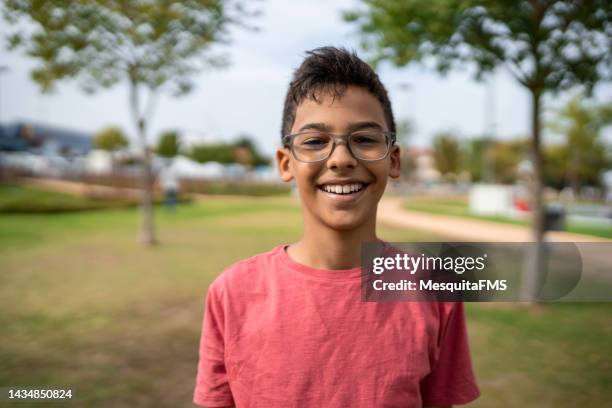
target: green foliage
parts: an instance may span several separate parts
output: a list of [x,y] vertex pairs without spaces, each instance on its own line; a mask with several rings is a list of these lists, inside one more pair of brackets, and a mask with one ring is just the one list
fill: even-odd
[[111,152],[127,147],[129,143],[124,133],[120,128],[116,127],[109,127],[100,131],[94,135],[94,146],[98,149],[105,150]]
[[499,183],[508,184],[515,183],[517,176],[517,170],[519,163],[528,158],[528,140],[523,139],[498,141],[493,145],[490,158],[493,166],[494,180]]
[[527,139],[499,140],[495,140],[486,136],[484,137],[474,138],[466,142],[462,150],[464,155],[463,168],[471,174],[472,180],[477,181],[493,182],[505,184],[510,184],[515,182],[517,178],[517,170],[519,163],[528,158],[528,151],[529,147]]
[[181,141],[179,135],[174,131],[169,131],[162,133],[159,139],[158,145],[156,149],[156,153],[161,157],[170,158],[174,157],[179,154]]
[[460,147],[458,140],[454,135],[448,132],[444,132],[436,135],[433,142],[433,154],[436,166],[442,175],[448,175],[450,174],[457,175],[460,169],[462,159]]
[[162,87],[176,95],[188,92],[192,88],[191,76],[206,66],[221,66],[225,64],[223,56],[211,54],[211,46],[228,40],[227,32],[230,25],[240,24],[240,19],[254,13],[245,11],[240,4],[229,0],[137,1],[87,0],[74,2],[62,0],[45,1],[27,0],[6,0],[3,8],[5,19],[16,27],[9,35],[9,45],[13,48],[19,48],[40,63],[32,72],[32,77],[44,91],[51,91],[57,81],[68,78],[77,78],[86,91],[93,92],[99,88],[107,88],[121,81],[126,81],[143,86],[151,90],[158,90]]
[[547,153],[553,162],[546,170],[545,175],[550,183],[559,186],[571,186],[576,194],[579,193],[580,187],[585,184],[592,185],[599,185],[601,173],[612,166],[612,162],[608,154],[605,143],[601,139],[601,130],[612,123],[612,118],[610,105],[597,105],[587,102],[582,94],[577,94],[564,106],[560,109],[556,110],[554,119],[548,124],[549,129],[557,134],[562,135],[565,143],[550,147]]
[[[266,157],[260,153],[251,135],[243,134],[238,136],[237,140],[234,145],[238,148],[242,148],[247,153],[243,155],[249,158],[245,161],[240,161],[238,156],[236,159],[243,164],[252,165],[252,166],[265,165],[269,164],[270,160],[268,157]],[[236,156],[236,150],[234,154]]]
[[201,163],[214,161],[224,164],[238,163],[249,166],[265,165],[269,163],[270,159],[260,154],[255,144],[250,136],[246,135],[242,135],[233,143],[201,144],[192,146],[188,154],[190,158]]
[[470,174],[473,181],[477,181],[492,182],[494,177],[493,160],[493,154],[494,140],[487,136],[474,138],[466,142],[465,146],[463,148],[463,152],[465,159],[463,163],[464,169]]
[[612,7],[608,0],[571,1],[545,0],[538,1],[520,0],[507,1],[487,0],[435,0],[429,1],[361,0],[365,7],[344,13],[345,20],[356,24],[362,36],[362,47],[371,52],[374,62],[386,60],[398,66],[403,66],[413,61],[433,60],[438,71],[445,72],[455,66],[463,66],[467,62],[474,63],[478,77],[502,65],[506,66],[520,83],[534,92],[555,91],[583,83],[590,90],[598,81],[612,78],[612,43],[608,40],[612,34]]
[[568,157],[568,148],[563,144],[555,144],[553,145],[549,145],[545,147],[544,152],[547,160],[546,161],[544,171],[544,176],[545,184],[560,190],[566,186],[566,180]]
[[234,163],[233,151],[234,145],[223,143],[218,143],[216,144],[205,144],[193,145],[188,155],[192,159],[198,162],[202,163],[214,161],[224,164]]

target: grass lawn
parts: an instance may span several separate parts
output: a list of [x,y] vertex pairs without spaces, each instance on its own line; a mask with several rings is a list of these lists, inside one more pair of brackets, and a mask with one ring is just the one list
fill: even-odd
[[[499,216],[490,216],[474,215],[469,212],[468,203],[466,199],[458,198],[440,198],[428,196],[416,197],[409,197],[407,202],[404,207],[410,210],[430,213],[435,214],[456,216],[491,221],[526,226],[530,224],[530,220],[522,220]],[[599,226],[574,222],[567,222],[566,231],[575,233],[591,235],[606,238],[612,238],[612,229],[606,226]]]
[[[282,198],[238,199],[215,198],[181,207],[173,215],[158,208],[157,218],[161,245],[153,249],[141,247],[137,241],[138,214],[136,209],[128,208],[73,213],[0,215],[0,385],[72,387],[78,401],[68,406],[105,407],[190,407],[196,368],[203,302],[207,286],[222,269],[237,260],[299,238],[301,230],[299,211],[291,199]],[[510,304],[467,304],[467,310],[474,363],[483,396],[473,407],[552,407],[601,406],[608,404],[612,385],[612,366],[609,353],[612,348],[612,305],[548,305],[533,309]],[[431,241],[437,238],[425,233],[382,228],[379,235],[390,241]],[[19,403],[19,407],[40,407],[40,403]],[[63,405],[43,404],[47,407]]]

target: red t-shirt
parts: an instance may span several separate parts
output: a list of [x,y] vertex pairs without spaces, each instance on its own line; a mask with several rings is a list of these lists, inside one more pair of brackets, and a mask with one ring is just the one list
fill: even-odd
[[379,303],[361,301],[361,268],[345,270],[319,270],[297,263],[291,259],[282,244],[271,251],[234,264],[222,273],[210,286],[206,300],[199,354],[198,370],[193,400],[195,404],[211,407],[235,405],[240,408],[311,407],[397,407],[401,408],[468,403],[480,395],[472,369],[462,303],[407,302]]

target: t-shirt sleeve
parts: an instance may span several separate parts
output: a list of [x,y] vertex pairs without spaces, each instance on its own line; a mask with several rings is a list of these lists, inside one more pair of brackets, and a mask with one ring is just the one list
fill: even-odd
[[224,315],[223,304],[217,286],[213,283],[209,288],[206,298],[199,350],[199,358],[193,402],[198,405],[209,407],[225,407],[234,405],[233,399],[228,380],[224,357],[225,352],[224,333]]
[[433,405],[442,405],[465,404],[478,398],[480,394],[472,367],[468,341],[463,303],[440,303],[441,317],[440,333],[438,339],[436,350],[437,358],[432,364],[431,372],[421,381],[421,395],[424,406]]

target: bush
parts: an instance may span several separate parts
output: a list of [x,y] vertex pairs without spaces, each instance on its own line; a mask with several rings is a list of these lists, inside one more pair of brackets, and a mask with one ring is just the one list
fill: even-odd
[[247,195],[254,196],[287,195],[289,191],[289,188],[285,186],[269,184],[233,183],[217,182],[210,182],[207,187],[207,194]]
[[196,179],[187,179],[183,178],[181,181],[181,191],[188,193],[220,195],[235,195],[260,196],[287,195],[290,190],[289,186],[280,184],[264,183],[252,183],[233,181],[204,181]]
[[[46,190],[29,186],[11,185],[0,185],[0,213],[40,213],[42,214],[97,210],[105,209],[135,207],[139,205],[139,200],[136,198],[122,197],[86,197]],[[180,197],[179,202],[185,203],[191,200],[187,197]],[[156,197],[155,204],[159,204],[163,203],[163,197]]]

